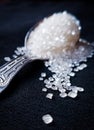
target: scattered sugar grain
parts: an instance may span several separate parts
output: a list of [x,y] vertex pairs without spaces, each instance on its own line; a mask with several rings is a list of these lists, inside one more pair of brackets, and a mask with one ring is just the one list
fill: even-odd
[[13,55],[13,58],[17,58],[17,55]]
[[58,90],[57,86],[53,86],[53,84],[51,88],[53,90]]
[[47,92],[47,88],[42,88],[43,93],[44,92]]
[[41,81],[44,79],[41,77],[38,79]]
[[74,75],[75,77],[75,73],[73,72],[72,71],[69,75],[73,77]]
[[53,97],[53,93],[48,93],[46,96],[46,98],[52,99]]
[[81,87],[77,87],[77,90],[81,92],[85,91],[83,90],[85,89]]
[[63,98],[67,97],[67,93],[63,92],[58,95],[62,98]]
[[68,84],[67,82],[67,86],[71,86],[71,85],[70,81]]
[[4,57],[4,60],[8,62],[12,60],[11,59],[10,57]]
[[46,73],[41,73],[41,77],[46,77]]
[[53,117],[49,114],[45,114],[47,115],[43,115],[42,118],[42,119],[45,124],[49,124],[53,122]]
[[78,70],[82,70],[87,67],[87,65],[83,63],[84,64],[82,64],[76,68],[78,68]]
[[14,51],[16,55],[20,55],[20,52],[16,50]]
[[78,92],[78,88],[77,87],[73,87],[72,90],[72,92],[77,93]]
[[71,90],[68,94],[69,97],[74,98],[77,96],[77,93],[76,93],[72,91]]
[[60,87],[58,88],[59,92],[64,93],[62,92],[66,92],[66,89],[62,88],[64,87]]
[[78,68],[74,68],[74,71],[77,72],[80,70]]
[[50,77],[49,76],[49,81],[54,81],[54,78]]

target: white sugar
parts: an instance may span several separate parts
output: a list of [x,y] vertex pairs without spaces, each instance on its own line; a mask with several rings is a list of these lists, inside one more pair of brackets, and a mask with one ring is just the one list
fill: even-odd
[[67,97],[67,93],[63,93],[65,92],[59,94],[59,96],[63,98]]
[[[47,18],[46,18],[36,27],[34,31],[32,31],[27,42],[27,46],[26,46],[28,50],[30,50],[32,54],[37,56],[38,57],[46,58],[50,58],[59,54],[66,51],[66,50],[74,48],[74,47],[76,43],[79,39],[80,34],[80,30],[78,29],[80,26],[80,24],[78,20],[72,15],[66,12],[59,12],[61,13],[56,13]],[[45,62],[46,66],[48,65]]]
[[83,63],[84,64],[79,65],[77,68],[78,70],[82,70],[87,67],[87,65]]
[[53,93],[48,93],[46,96],[46,98],[52,99],[53,97]]
[[81,92],[85,91],[83,90],[85,89],[81,87],[77,87],[77,90]]
[[47,92],[47,88],[42,88],[43,93],[44,92]]
[[51,81],[54,81],[54,78],[53,77],[49,77],[50,82]]
[[12,60],[11,59],[10,57],[4,57],[4,60],[8,62]]
[[41,76],[39,79],[40,81],[44,79],[42,78]]
[[63,93],[67,91],[62,87],[60,87],[58,88],[59,92]]
[[72,92],[77,93],[78,91],[78,86],[77,88],[76,86],[72,88]]
[[49,124],[53,122],[53,117],[49,114],[45,114],[47,115],[43,115],[42,118],[42,119],[45,124]]
[[69,97],[74,98],[77,96],[77,93],[76,93],[72,91],[71,90],[68,94]]
[[46,73],[41,73],[41,77],[46,77]]
[[17,55],[13,55],[13,58],[17,58]]
[[75,73],[73,72],[72,71],[69,75],[73,77],[74,75],[75,77]]
[[20,52],[16,50],[14,51],[16,55],[20,55]]

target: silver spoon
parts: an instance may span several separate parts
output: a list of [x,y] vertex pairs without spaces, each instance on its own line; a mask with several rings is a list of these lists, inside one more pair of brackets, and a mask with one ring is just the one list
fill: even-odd
[[[22,54],[24,55],[21,55],[18,57],[6,63],[0,67],[0,93],[4,90],[6,89],[10,82],[20,69],[24,66],[29,62],[33,61],[35,59],[39,59],[37,57],[33,56],[31,57],[33,58],[28,57],[26,54]],[[27,47],[27,43],[29,42],[27,42],[32,31],[36,26],[34,26],[34,27],[30,29],[27,33],[25,37],[24,43],[25,47]]]

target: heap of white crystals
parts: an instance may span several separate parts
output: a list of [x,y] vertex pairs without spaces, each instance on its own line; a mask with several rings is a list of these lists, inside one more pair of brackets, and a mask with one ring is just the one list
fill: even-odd
[[31,51],[30,52],[34,55],[37,55],[37,57],[46,58],[50,58],[55,56],[61,53],[61,55],[64,51],[73,49],[75,45],[78,40],[80,35],[80,31],[81,29],[79,21],[72,15],[65,11],[62,13],[63,12],[57,13],[55,13],[49,17],[44,19],[32,32],[29,37],[27,45],[27,49]]

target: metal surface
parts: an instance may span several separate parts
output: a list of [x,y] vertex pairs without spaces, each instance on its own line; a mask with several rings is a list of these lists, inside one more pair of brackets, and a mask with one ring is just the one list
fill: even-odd
[[10,82],[17,73],[25,64],[29,62],[29,59],[23,55],[24,56],[21,56],[17,58],[12,60],[13,61],[8,62],[2,66],[0,68],[0,93],[8,86]]

